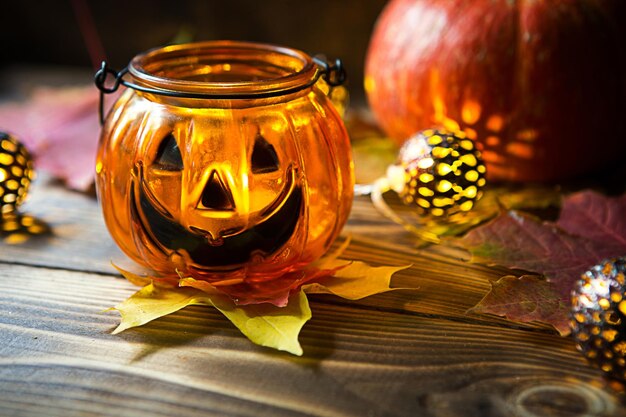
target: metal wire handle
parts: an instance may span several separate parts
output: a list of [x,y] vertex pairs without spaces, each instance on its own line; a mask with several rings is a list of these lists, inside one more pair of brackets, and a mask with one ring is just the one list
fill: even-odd
[[[109,67],[107,62],[103,61],[99,70],[95,73],[94,80],[96,87],[100,90],[99,107],[99,114],[100,124],[104,125],[104,95],[113,93],[118,90],[120,85],[142,92],[159,95],[177,98],[202,99],[252,99],[269,98],[294,93],[313,86],[322,76],[331,88],[341,85],[347,80],[347,74],[341,60],[336,58],[332,63],[318,56],[311,58],[321,69],[308,83],[284,90],[265,92],[217,94],[213,93],[196,93],[164,90],[147,87],[136,84],[123,78],[128,72],[128,67],[126,67],[119,72]],[[113,76],[113,84],[109,87],[106,86],[108,77]]]

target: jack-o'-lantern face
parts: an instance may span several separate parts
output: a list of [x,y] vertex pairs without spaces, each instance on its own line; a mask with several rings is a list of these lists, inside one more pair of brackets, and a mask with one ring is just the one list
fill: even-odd
[[130,214],[140,226],[141,232],[162,252],[176,263],[181,262],[198,270],[233,269],[257,257],[257,261],[276,252],[287,243],[294,233],[302,213],[303,198],[296,160],[289,157],[295,150],[273,132],[266,134],[258,127],[253,127],[256,131],[242,127],[252,140],[232,139],[220,136],[221,131],[214,131],[214,137],[201,137],[205,133],[194,133],[193,128],[168,130],[159,127],[147,142],[144,157],[136,161],[130,198]]
[[162,276],[177,277],[183,275],[222,285],[226,282],[263,282],[299,270],[317,260],[328,250],[347,220],[352,200],[353,177],[349,137],[320,80],[320,67],[308,56],[298,51],[258,44],[231,42],[208,42],[160,48],[138,56],[129,64],[129,75],[136,84],[120,97],[110,111],[103,127],[96,165],[96,183],[106,225],[118,246],[135,261]]

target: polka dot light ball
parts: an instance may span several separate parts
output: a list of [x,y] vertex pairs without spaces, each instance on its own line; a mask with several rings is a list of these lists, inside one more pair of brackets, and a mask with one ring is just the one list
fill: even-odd
[[438,217],[446,216],[461,211],[470,211],[482,194],[482,189],[486,182],[485,177],[486,170],[479,150],[475,148],[475,143],[462,132],[452,132],[442,129],[429,129],[418,133],[406,141],[400,150],[397,164],[390,167],[387,174],[391,187],[397,192],[404,203],[416,208],[418,213]]
[[626,382],[626,258],[622,257],[605,261],[593,267],[582,275],[581,279],[577,283],[572,293],[571,329],[578,348],[590,362],[601,369],[613,378]]
[[12,136],[6,133],[0,132],[0,214],[4,214],[15,211],[18,206],[22,203],[27,194],[29,187],[34,175],[32,158],[26,148],[16,139]]

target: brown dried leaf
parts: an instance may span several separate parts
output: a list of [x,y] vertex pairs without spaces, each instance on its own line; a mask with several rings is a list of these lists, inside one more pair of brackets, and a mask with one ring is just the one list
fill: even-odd
[[538,321],[550,324],[562,335],[569,335],[568,316],[569,300],[559,296],[552,284],[542,277],[534,275],[526,275],[519,277],[508,275],[491,284],[493,289],[474,307],[468,312],[492,314],[505,317],[513,321],[526,322]]

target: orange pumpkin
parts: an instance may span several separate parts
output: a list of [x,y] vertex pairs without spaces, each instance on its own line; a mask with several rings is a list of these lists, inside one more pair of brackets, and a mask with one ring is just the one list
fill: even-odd
[[[316,260],[329,248],[347,219],[351,204],[353,180],[349,140],[341,119],[322,88],[318,65],[306,54],[290,49],[243,42],[206,42],[161,48],[138,56],[130,63],[129,72],[136,89],[128,89],[112,107],[103,129],[97,162],[97,188],[107,226],[115,241],[131,258],[163,275],[186,274],[209,281],[229,279],[269,279],[297,269]],[[170,92],[186,92],[185,98],[138,91],[145,87]]]
[[366,88],[370,105],[383,129],[400,143],[418,131],[434,126],[443,126],[454,131],[460,127],[482,144],[488,179],[526,181],[530,180],[551,181],[579,175],[618,160],[626,149],[626,141],[623,136],[626,110],[626,66],[625,41],[626,3],[621,0],[542,0],[523,2],[503,0],[392,0],[380,17],[370,43],[366,64]]

